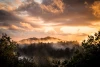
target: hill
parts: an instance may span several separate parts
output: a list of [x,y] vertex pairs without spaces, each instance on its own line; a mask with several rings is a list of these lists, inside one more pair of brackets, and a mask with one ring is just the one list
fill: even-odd
[[61,39],[53,37],[47,36],[48,37],[40,38],[36,38],[36,37],[25,39],[19,41],[18,43],[21,44],[29,44],[42,42],[45,43],[53,43],[51,42],[56,43],[59,41],[63,41]]

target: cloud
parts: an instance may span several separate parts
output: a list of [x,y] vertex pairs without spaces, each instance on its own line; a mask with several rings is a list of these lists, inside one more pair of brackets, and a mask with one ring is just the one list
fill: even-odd
[[10,11],[15,10],[13,9],[15,8],[10,5],[8,5],[4,3],[0,3],[0,10],[5,10]]
[[40,28],[40,26],[34,23],[30,23],[30,21],[25,21],[24,18],[22,18],[17,15],[13,12],[8,11],[4,10],[0,10],[0,28],[12,30],[18,31],[21,30],[26,31],[30,30],[34,30],[36,28]]
[[48,0],[53,2],[47,5],[46,4],[45,6],[45,0],[43,2],[44,4],[40,4],[42,5],[40,6],[42,10],[53,13],[63,13],[64,9],[64,2],[63,4],[62,0],[52,0],[54,1],[50,0]]
[[[57,23],[58,25],[58,22],[61,27],[61,25],[74,26],[83,26],[90,25],[88,26],[92,25],[92,21],[100,21],[100,19],[99,19],[92,14],[91,8],[88,8],[96,1],[94,0],[85,0],[85,1],[83,0],[73,0],[75,1],[71,0],[42,0],[44,1],[40,4],[37,3],[32,0],[28,1],[27,1],[21,5],[19,7],[16,11],[21,12],[26,11],[30,16],[42,18],[45,23],[52,23],[50,22]],[[86,2],[89,4],[87,6],[85,3]],[[66,20],[69,19],[71,20]]]
[[17,7],[21,4],[22,4],[23,1],[21,0],[0,0],[0,9],[8,11],[12,11],[16,9],[17,9]]
[[4,10],[0,10],[0,26],[3,26],[8,27],[12,25],[13,24],[18,24],[16,23],[21,21],[21,19],[17,17],[17,16],[12,13],[14,12],[9,12]]
[[9,20],[14,21],[19,21],[21,19],[16,16],[16,14],[15,16],[13,12],[6,11],[4,10],[0,10],[0,22],[7,21],[11,21]]
[[[33,1],[29,1],[28,2],[26,1],[26,2],[19,6],[19,8],[16,11],[20,12],[27,11],[28,14],[35,17],[39,17],[42,18],[43,20],[47,20],[48,21],[49,19],[53,19],[53,18],[58,15],[59,16],[59,14],[62,14],[64,10],[64,3],[62,2],[62,0],[54,0],[52,1],[52,0],[48,0],[48,1],[47,0],[43,0],[43,3],[42,4],[39,4]],[[48,3],[49,1],[50,3]],[[48,3],[48,4],[47,3]],[[59,5],[58,5],[59,4]]]
[[[26,21],[25,18],[23,18],[19,16],[18,17],[18,13],[17,15],[16,13],[12,11],[0,10],[0,34],[5,33],[6,33],[12,37],[16,40],[17,39],[19,40],[19,39],[24,38],[26,37],[27,39],[29,35],[30,37],[34,34],[32,33],[36,34],[43,35],[44,32],[40,33],[42,32],[39,30],[41,26],[35,23],[31,23],[31,21]],[[19,35],[19,37],[17,38],[16,37],[16,35]]]
[[98,18],[100,18],[100,1],[96,1],[92,4],[91,8],[93,12],[93,15],[97,17]]
[[31,24],[20,22],[20,23],[22,27],[27,28],[27,30],[34,30],[34,29]]
[[[89,27],[93,27],[93,28],[100,23],[100,12],[99,8],[100,4],[99,1],[93,0],[42,0],[42,2],[40,3],[38,3],[33,0],[2,0],[0,4],[0,30],[2,29],[9,30],[13,32],[18,31],[30,32],[35,35],[39,34],[40,35],[39,33],[46,35],[50,35],[54,34],[57,35],[62,34],[66,35],[63,33],[59,33],[62,32],[58,30],[64,26],[65,27],[69,26],[72,27],[78,27],[82,26],[83,27],[87,26]],[[46,30],[49,33],[45,33]],[[31,33],[27,33],[28,36]],[[81,34],[82,36],[84,35],[82,34]],[[51,27],[53,28],[48,28]],[[38,32],[36,33],[34,32]],[[94,24],[95,23],[97,24]]]
[[18,4],[22,4],[22,1],[20,0],[16,0],[14,1]]

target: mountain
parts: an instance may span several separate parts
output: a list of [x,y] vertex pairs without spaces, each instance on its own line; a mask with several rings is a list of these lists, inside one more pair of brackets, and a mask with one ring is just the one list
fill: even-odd
[[19,41],[18,43],[21,44],[29,44],[42,42],[45,43],[51,43],[51,42],[55,43],[59,41],[63,41],[62,40],[54,37],[46,36],[48,37],[40,38],[36,38],[36,37],[25,39]]

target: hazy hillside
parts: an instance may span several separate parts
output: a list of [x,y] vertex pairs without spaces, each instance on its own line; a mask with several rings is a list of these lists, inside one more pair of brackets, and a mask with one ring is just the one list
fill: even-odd
[[62,41],[62,40],[54,37],[46,36],[48,37],[40,38],[36,38],[36,37],[25,39],[19,41],[18,43],[21,44],[29,44],[42,42],[45,43],[52,43],[50,42],[57,43],[58,41]]
[[62,42],[52,43],[46,43],[40,42],[42,43],[34,43],[30,44],[26,45],[28,44],[23,44],[23,48],[22,46],[21,48],[22,45],[19,45],[18,50],[19,53],[18,53],[20,56],[20,58],[24,57],[29,58],[34,60],[34,62],[41,66],[41,65],[45,65],[49,63],[48,61],[52,62],[55,58],[55,61],[57,59],[58,60],[62,60],[66,59],[66,60],[70,59],[76,50],[80,50],[81,47],[79,46],[78,42],[74,41],[68,41],[64,42],[60,41]]

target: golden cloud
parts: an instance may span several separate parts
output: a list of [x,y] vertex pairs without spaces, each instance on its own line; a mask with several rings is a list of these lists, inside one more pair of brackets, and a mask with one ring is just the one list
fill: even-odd
[[11,11],[15,9],[15,7],[10,5],[8,5],[4,3],[0,3],[0,10],[2,10]]
[[93,12],[93,15],[99,18],[100,18],[100,1],[95,1],[92,5],[91,7]]
[[21,22],[19,23],[23,26],[22,27],[26,28],[30,30],[33,30],[33,28],[30,24]]
[[22,3],[21,0],[15,0],[17,4],[21,4]]
[[42,10],[45,10],[52,13],[63,13],[64,9],[64,2],[63,4],[62,0],[53,0],[53,2],[49,5],[47,5],[41,4],[40,8],[41,6]]

